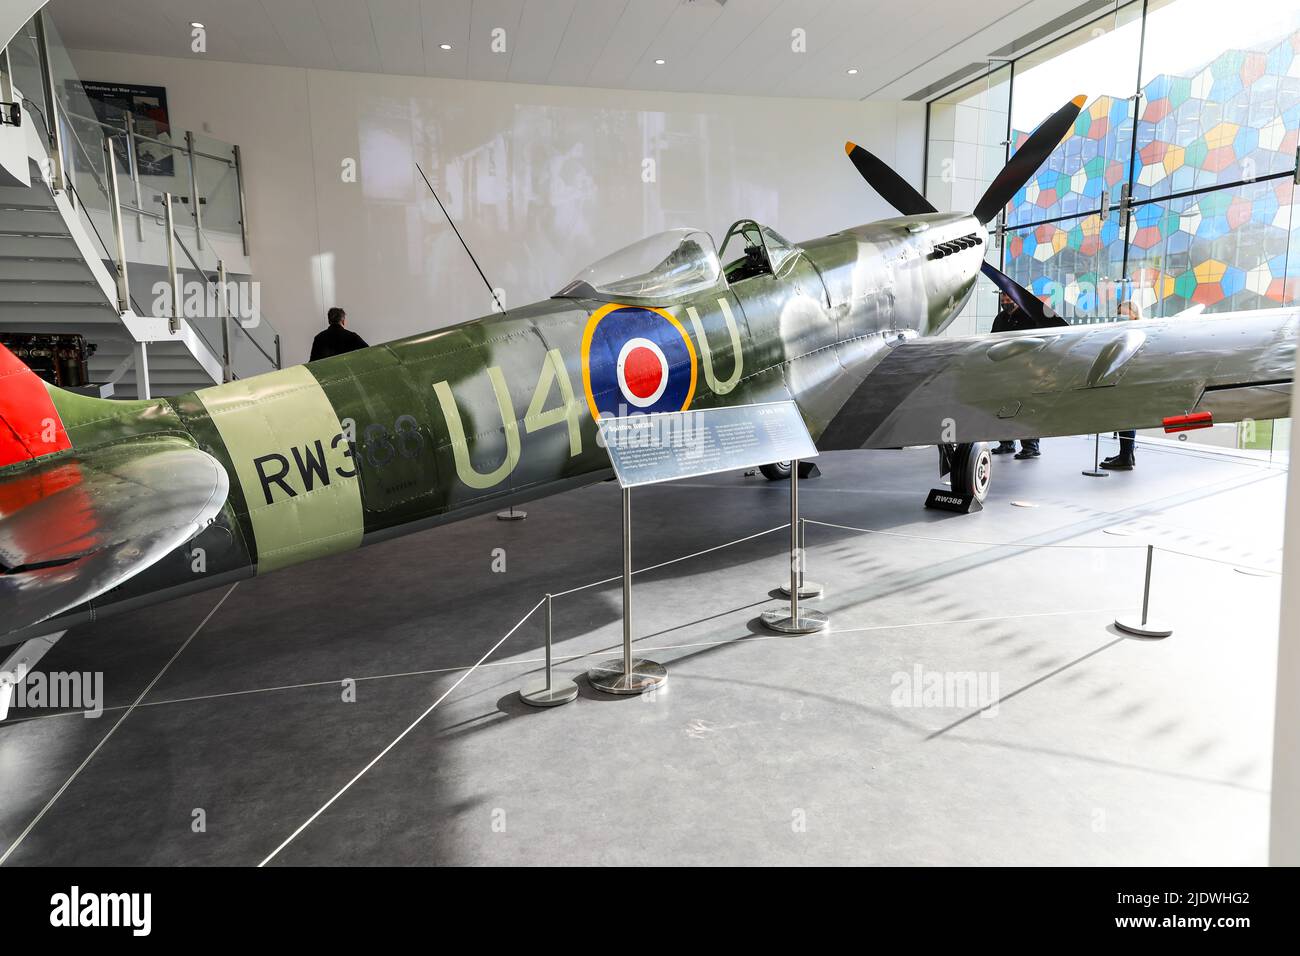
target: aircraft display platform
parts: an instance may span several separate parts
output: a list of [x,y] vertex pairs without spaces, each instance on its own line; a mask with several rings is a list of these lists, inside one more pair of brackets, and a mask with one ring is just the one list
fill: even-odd
[[[997,547],[808,527],[808,574],[827,588],[812,605],[831,614],[829,633],[784,638],[757,623],[788,571],[788,535],[779,531],[636,577],[636,649],[670,668],[670,686],[640,699],[597,694],[580,675],[620,643],[620,489],[609,482],[527,504],[527,520],[501,523],[490,514],[71,630],[41,663],[44,671],[103,672],[105,713],[95,719],[15,708],[0,728],[0,758],[10,797],[0,809],[0,851],[25,864],[257,864],[283,844],[273,864],[650,863],[1265,864],[1279,577],[1237,573],[1231,563],[1278,569],[1285,472],[1188,448],[1139,448],[1139,468],[1101,482],[1079,475],[1092,461],[1092,439],[1045,439],[1040,460],[1000,461],[984,511],[960,517],[921,508],[936,475],[934,449],[828,453],[817,459],[823,476],[800,483],[802,512],[808,519],[933,538],[1088,548]],[[637,491],[634,567],[645,567],[780,526],[789,517],[788,485],[736,473]],[[516,691],[541,668],[542,618],[535,617],[293,840],[283,843],[439,697],[540,598],[608,577],[613,581],[554,601],[556,676],[579,681],[578,701],[542,711],[521,704]],[[1162,642],[1124,636],[1111,624],[1118,613],[1140,607],[1145,543],[1213,558],[1215,562],[1157,553],[1151,607],[1176,630]]]

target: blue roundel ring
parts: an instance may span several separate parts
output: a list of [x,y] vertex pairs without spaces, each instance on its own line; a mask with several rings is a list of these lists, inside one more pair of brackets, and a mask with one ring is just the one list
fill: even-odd
[[629,415],[680,411],[689,408],[695,394],[698,366],[696,350],[686,331],[674,316],[662,309],[609,303],[594,312],[587,323],[582,339],[581,358],[584,391],[593,421],[605,416],[618,417]]

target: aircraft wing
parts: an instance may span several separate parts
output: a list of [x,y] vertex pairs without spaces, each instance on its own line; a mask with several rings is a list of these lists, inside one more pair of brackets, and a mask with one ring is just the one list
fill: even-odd
[[227,472],[215,458],[177,438],[135,441],[33,463],[0,477],[0,635],[21,630],[104,593],[148,567],[191,538],[221,512],[228,490]]
[[1288,417],[1295,366],[1295,338],[1300,309],[1278,309],[1157,320],[1129,321],[967,337],[915,339],[898,345],[868,374],[817,439],[822,450],[870,447],[877,448],[1096,433],[1120,429],[1160,427],[1172,418],[1208,411],[1215,422]]

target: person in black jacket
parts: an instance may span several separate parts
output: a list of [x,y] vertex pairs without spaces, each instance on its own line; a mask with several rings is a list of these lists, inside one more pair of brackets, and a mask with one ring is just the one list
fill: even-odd
[[[1002,291],[999,295],[999,311],[993,322],[991,329],[993,333],[1028,330],[1035,327],[1031,318],[1008,294]],[[1040,457],[1039,438],[1021,438],[1021,451],[1014,456],[1021,460]],[[1015,441],[1004,440],[992,449],[992,454],[1007,454],[1015,451]]]
[[326,329],[316,335],[313,341],[309,361],[313,362],[322,359],[368,347],[367,343],[360,336],[346,328],[346,313],[342,308],[334,307],[328,310],[327,318],[328,324]]

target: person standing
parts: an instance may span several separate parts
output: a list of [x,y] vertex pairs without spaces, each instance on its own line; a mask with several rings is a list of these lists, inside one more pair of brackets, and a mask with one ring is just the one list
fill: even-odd
[[[1029,315],[1005,292],[999,292],[999,311],[992,324],[991,332],[995,333],[1027,330],[1035,327]],[[1039,438],[1026,438],[1021,440],[1021,451],[1015,455],[1015,459],[1026,459],[1040,457]],[[1011,440],[1002,440],[991,450],[993,454],[1006,454],[1015,452],[1015,442]]]
[[[1120,447],[1119,453],[1102,461],[1100,467],[1107,470],[1132,470],[1135,466],[1135,429],[1118,431]],[[1117,320],[1141,320],[1143,316],[1139,304],[1131,299],[1120,304],[1117,309]]]
[[346,313],[341,307],[332,307],[327,313],[327,328],[315,336],[312,345],[309,362],[315,361],[368,347],[368,345],[362,337],[346,328]]

